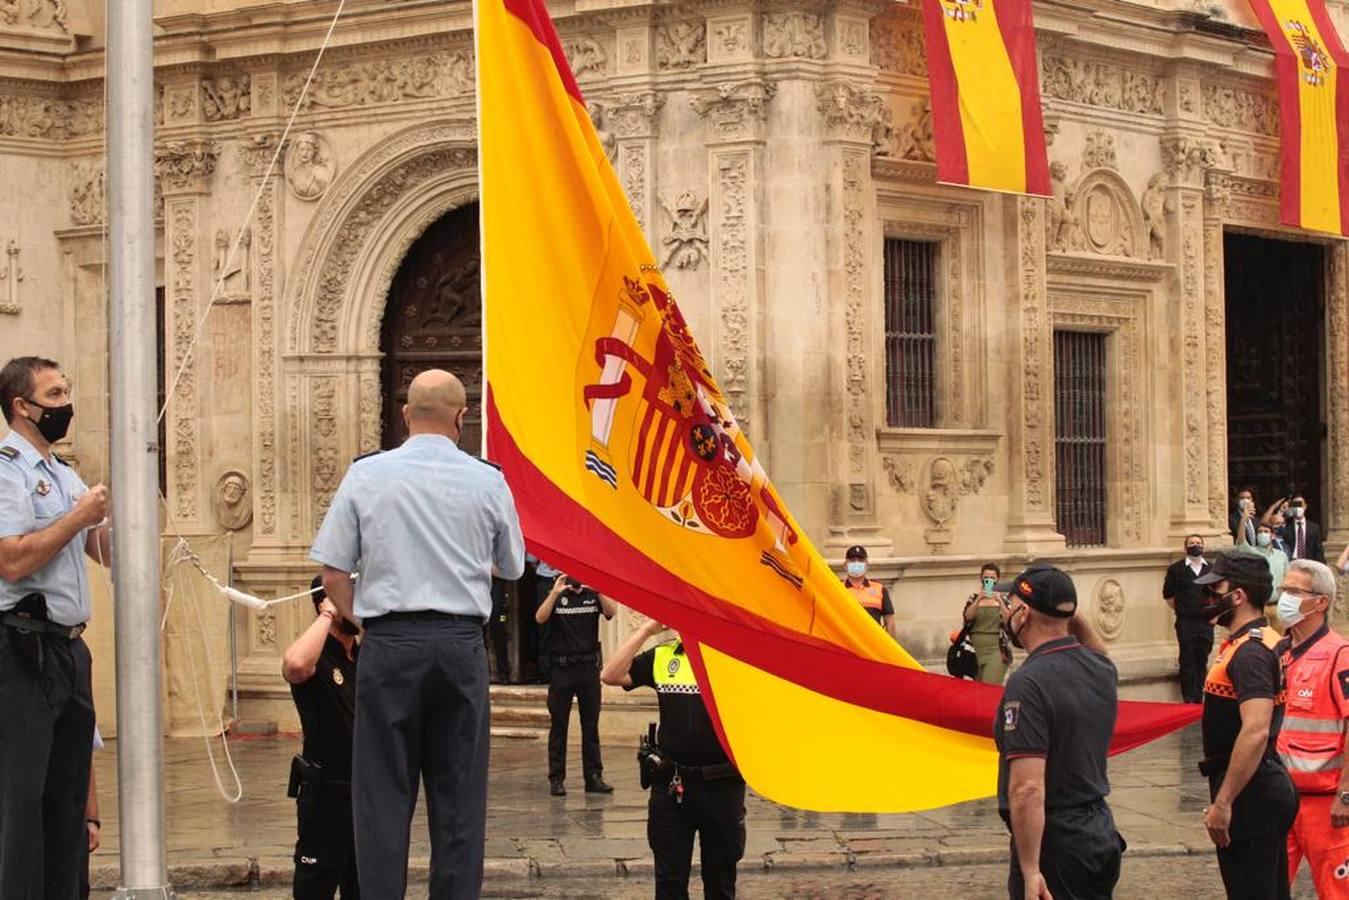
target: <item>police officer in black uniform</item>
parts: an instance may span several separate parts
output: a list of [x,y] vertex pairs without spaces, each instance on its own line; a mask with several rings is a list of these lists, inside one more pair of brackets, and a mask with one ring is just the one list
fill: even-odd
[[352,751],[359,629],[327,600],[320,575],[311,584],[317,618],[283,655],[283,675],[289,684],[303,730],[303,753],[293,759],[289,795],[297,798],[298,837],[294,858],[293,896],[299,900],[331,900],[340,886],[343,900],[359,898],[351,797]]
[[1290,893],[1286,838],[1298,811],[1298,796],[1276,752],[1276,742],[1284,714],[1284,684],[1281,660],[1275,648],[1281,637],[1270,628],[1262,612],[1273,590],[1267,559],[1255,553],[1234,549],[1217,557],[1211,570],[1195,582],[1208,587],[1204,612],[1228,633],[1207,676],[1204,687],[1202,730],[1204,753],[1199,769],[1209,780],[1211,804],[1205,811],[1205,826],[1216,849],[1219,866],[1229,896],[1255,900],[1288,900]]
[[549,659],[549,680],[548,703],[550,726],[548,747],[550,794],[564,797],[568,730],[573,697],[578,700],[582,733],[583,772],[586,793],[612,793],[613,788],[603,781],[599,726],[601,695],[599,672],[600,653],[599,616],[612,620],[617,606],[612,599],[585,586],[579,581],[560,573],[535,614],[535,620],[541,626],[551,622],[544,650]]
[[622,686],[626,691],[643,685],[656,689],[661,720],[654,742],[648,741],[639,756],[643,769],[643,785],[650,787],[647,833],[654,859],[657,900],[687,900],[694,837],[697,833],[701,847],[701,876],[707,900],[729,900],[735,896],[736,868],[745,848],[745,784],[719,742],[681,642],[670,641],[638,654],[643,642],[665,631],[664,626],[650,621],[627,640],[607,662],[601,676],[605,684]]
[[1110,792],[1106,760],[1117,709],[1117,671],[1091,627],[1075,615],[1078,599],[1072,579],[1054,566],[1036,565],[994,589],[1009,597],[1003,615],[1009,638],[1030,655],[1009,678],[993,728],[999,752],[998,807],[1012,834],[1008,891],[1011,898],[1051,896],[1055,898],[1109,898],[1119,877],[1124,845],[1104,797]]

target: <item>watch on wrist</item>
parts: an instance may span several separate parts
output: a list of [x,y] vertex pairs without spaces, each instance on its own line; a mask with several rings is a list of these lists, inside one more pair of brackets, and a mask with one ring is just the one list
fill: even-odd
[[1337,796],[1340,803],[1349,807],[1349,791],[1338,791]]

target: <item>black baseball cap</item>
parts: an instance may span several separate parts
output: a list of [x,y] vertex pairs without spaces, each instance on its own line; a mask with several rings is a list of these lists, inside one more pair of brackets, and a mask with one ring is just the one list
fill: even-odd
[[865,560],[869,557],[866,548],[861,545],[853,545],[846,550],[845,559],[850,560]]
[[1238,586],[1272,588],[1272,577],[1267,560],[1264,556],[1253,551],[1229,550],[1217,555],[1210,571],[1196,578],[1194,583],[1198,585],[1208,585],[1227,580]]
[[1077,606],[1077,593],[1072,579],[1060,569],[1045,563],[1028,567],[1011,580],[995,585],[994,590],[1019,599],[1035,610],[1054,617],[1069,618],[1075,613]]

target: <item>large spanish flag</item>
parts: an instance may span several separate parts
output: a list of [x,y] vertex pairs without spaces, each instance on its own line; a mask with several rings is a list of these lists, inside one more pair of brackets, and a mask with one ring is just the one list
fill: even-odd
[[1031,0],[922,0],[938,182],[1013,192],[1049,195],[1051,191],[1040,94]]
[[[538,555],[681,633],[721,740],[753,788],[775,801],[816,810],[902,811],[929,808],[993,793],[996,755],[990,737],[999,689],[926,673],[849,596],[785,507],[738,426],[659,270],[594,131],[542,0],[476,0],[489,455],[502,465],[516,498],[528,545]],[[1115,747],[1124,750],[1195,719],[1194,709],[1164,704],[1124,704]]]
[[1340,79],[1340,71],[1349,71],[1349,61],[1323,0],[1251,0],[1252,6],[1275,51],[1282,135],[1281,148],[1281,221],[1286,225],[1335,234],[1349,234],[1349,78]]

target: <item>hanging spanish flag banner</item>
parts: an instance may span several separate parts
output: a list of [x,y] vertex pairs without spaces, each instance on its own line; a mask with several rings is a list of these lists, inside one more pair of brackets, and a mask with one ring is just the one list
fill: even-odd
[[[738,425],[647,245],[592,125],[542,0],[479,0],[475,3],[483,276],[486,333],[488,452],[507,474],[531,552],[680,633],[719,737],[752,788],[775,801],[812,810],[898,811],[924,809],[991,794],[995,790],[996,756],[990,734],[1001,689],[926,673],[851,598],[789,513]],[[1114,749],[1126,749],[1195,720],[1196,708],[1167,704],[1122,704]],[[860,761],[885,759],[884,779]]]
[[1044,131],[1031,0],[921,0],[929,74],[929,86],[939,182],[980,188],[1049,196],[1051,189]]
[[1275,51],[1281,125],[1281,221],[1289,226],[1349,236],[1349,78],[1341,79],[1340,72],[1349,71],[1349,61],[1323,0],[1251,0],[1252,6]]

